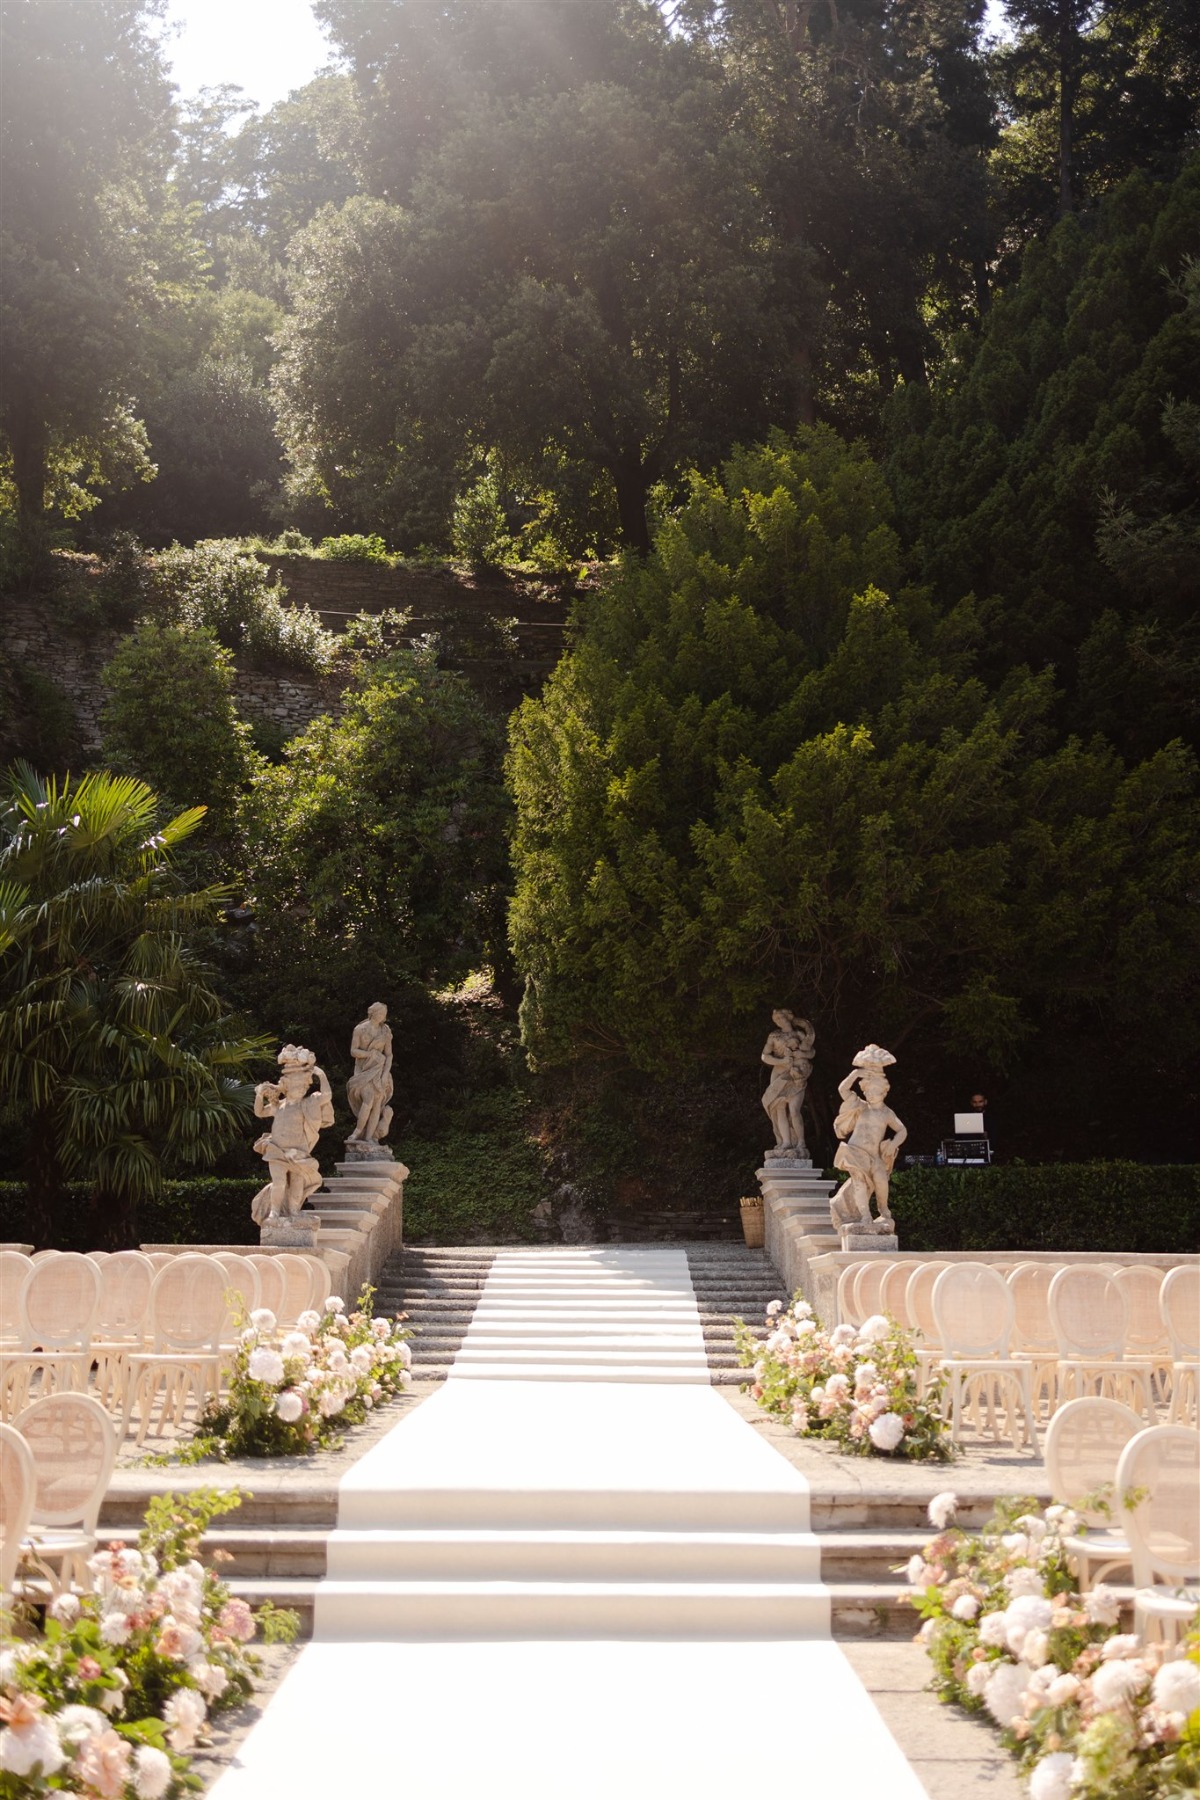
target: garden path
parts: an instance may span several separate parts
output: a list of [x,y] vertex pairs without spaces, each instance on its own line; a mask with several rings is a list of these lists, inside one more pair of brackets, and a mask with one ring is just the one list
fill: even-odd
[[[829,1595],[822,1583],[805,1478],[756,1435],[709,1384],[685,1252],[663,1247],[498,1251],[474,1322],[446,1384],[343,1476],[326,1580],[317,1589],[314,1636],[212,1793],[214,1800],[319,1800],[347,1788],[427,1800],[474,1781],[505,1800],[632,1800],[684,1793],[697,1800],[786,1783],[810,1800],[877,1792],[893,1800],[925,1800],[925,1792],[829,1631]],[[730,1706],[731,1676],[745,1704]]]

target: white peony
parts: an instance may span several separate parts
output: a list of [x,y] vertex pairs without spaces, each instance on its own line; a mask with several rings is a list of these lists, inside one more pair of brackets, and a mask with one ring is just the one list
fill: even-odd
[[1003,1547],[1011,1556],[1022,1558],[1028,1557],[1030,1550],[1030,1544],[1028,1536],[1021,1532],[1012,1532],[1003,1535],[1000,1540]]
[[1103,1584],[1099,1584],[1082,1597],[1081,1604],[1088,1619],[1092,1624],[1114,1625],[1118,1623],[1120,1614],[1120,1604],[1118,1598],[1112,1589]]
[[849,1324],[839,1324],[830,1335],[830,1344],[835,1347],[847,1346],[853,1342],[855,1337],[855,1328]]
[[308,1335],[297,1330],[288,1333],[284,1336],[281,1347],[281,1353],[286,1357],[297,1357],[307,1362],[312,1356],[312,1346]]
[[18,1776],[32,1776],[35,1770],[44,1777],[56,1772],[63,1764],[65,1759],[53,1721],[40,1713],[21,1728],[10,1727],[0,1732],[0,1770]]
[[218,1663],[210,1663],[200,1658],[189,1665],[189,1671],[199,1691],[208,1699],[216,1698],[223,1694],[228,1685],[229,1678],[225,1669]]
[[985,1661],[972,1663],[968,1669],[966,1676],[966,1685],[969,1692],[977,1698],[982,1697],[985,1688],[991,1677],[993,1664]]
[[103,1616],[100,1626],[101,1642],[111,1646],[119,1646],[127,1642],[131,1634],[131,1626],[129,1616],[119,1611],[112,1611]]
[[87,1737],[106,1730],[107,1722],[103,1714],[95,1708],[80,1704],[73,1704],[65,1707],[56,1715],[54,1721],[63,1744],[70,1749],[74,1749]]
[[351,1350],[349,1360],[352,1366],[363,1374],[371,1370],[374,1359],[372,1351],[367,1345],[360,1345]]
[[328,1390],[320,1395],[318,1402],[318,1408],[322,1417],[327,1418],[338,1415],[344,1408],[344,1400],[338,1392]]
[[409,1346],[405,1341],[394,1346],[394,1354],[401,1367],[408,1369],[412,1367],[412,1353]]
[[68,1626],[72,1625],[79,1619],[82,1608],[78,1596],[71,1592],[65,1592],[57,1595],[51,1602],[48,1609],[51,1617]]
[[1102,1649],[1102,1660],[1108,1661],[1135,1656],[1141,1651],[1142,1643],[1140,1635],[1132,1633],[1114,1635],[1105,1642]]
[[1006,1660],[993,1665],[991,1674],[983,1693],[984,1704],[999,1725],[1006,1729],[1022,1712],[1022,1704],[1028,1680],[1026,1670]]
[[1035,1628],[1026,1632],[1020,1651],[1020,1659],[1028,1666],[1044,1674],[1049,1652],[1049,1636],[1045,1630]]
[[958,1502],[956,1494],[951,1491],[945,1491],[935,1496],[930,1502],[927,1511],[930,1522],[937,1531],[944,1531],[950,1523],[957,1509]]
[[260,1332],[273,1332],[276,1328],[277,1321],[274,1312],[267,1308],[258,1308],[250,1312],[250,1323]]
[[1078,1677],[1068,1671],[1058,1675],[1047,1690],[1047,1701],[1054,1706],[1063,1706],[1074,1700],[1080,1691],[1082,1685]]
[[133,1788],[139,1800],[160,1800],[166,1793],[172,1781],[173,1772],[170,1758],[162,1751],[150,1745],[144,1744],[137,1747],[134,1754]]
[[980,1603],[976,1596],[968,1593],[959,1596],[955,1601],[952,1608],[952,1617],[961,1622],[970,1622],[974,1620],[978,1612]]
[[284,1360],[276,1350],[261,1346],[252,1351],[247,1364],[247,1371],[250,1378],[269,1386],[278,1386],[284,1379]]
[[1189,1660],[1175,1660],[1163,1664],[1155,1675],[1153,1683],[1153,1698],[1156,1704],[1166,1712],[1180,1714],[1187,1718],[1200,1707],[1200,1668]]
[[1116,1710],[1130,1700],[1148,1680],[1148,1673],[1141,1661],[1122,1660],[1102,1663],[1095,1671],[1091,1679],[1092,1694],[1096,1710],[1103,1712]]
[[770,1319],[774,1318],[777,1314],[783,1310],[783,1302],[777,1299],[770,1302],[766,1308],[766,1317]]
[[167,1741],[173,1750],[183,1753],[189,1751],[194,1745],[197,1735],[207,1716],[207,1706],[197,1690],[182,1687],[172,1694],[163,1710],[163,1721],[168,1726]]
[[343,1313],[345,1309],[345,1302],[340,1296],[332,1295],[325,1301],[325,1309],[328,1314],[335,1315]]
[[857,1337],[860,1344],[869,1344],[876,1343],[887,1337],[891,1328],[888,1320],[883,1315],[871,1315],[858,1329]]
[[1021,1655],[1026,1635],[1035,1630],[1046,1633],[1053,1617],[1051,1603],[1042,1596],[1024,1595],[1013,1600],[1005,1613],[1006,1623],[1005,1643],[1013,1655]]
[[1009,1572],[1005,1579],[1005,1586],[1011,1598],[1037,1597],[1044,1596],[1044,1582],[1035,1569],[1023,1565]]
[[1007,1613],[1003,1610],[987,1613],[982,1620],[979,1629],[980,1642],[989,1647],[1004,1647],[1007,1640]]
[[302,1416],[304,1407],[302,1398],[293,1388],[280,1393],[275,1402],[275,1411],[282,1421],[289,1424],[297,1422]]
[[306,1310],[299,1315],[296,1322],[297,1330],[311,1336],[318,1328],[320,1324],[320,1316],[316,1311]]
[[885,1452],[892,1452],[898,1447],[904,1436],[905,1430],[902,1418],[894,1412],[884,1412],[869,1425],[868,1434],[873,1444],[879,1449]]
[[1035,1768],[1030,1778],[1029,1788],[1030,1800],[1069,1800],[1072,1785],[1073,1757],[1066,1752],[1055,1752],[1041,1759]]
[[928,1567],[920,1553],[914,1553],[906,1566],[906,1578],[909,1584],[914,1587],[923,1587],[928,1585],[929,1572]]

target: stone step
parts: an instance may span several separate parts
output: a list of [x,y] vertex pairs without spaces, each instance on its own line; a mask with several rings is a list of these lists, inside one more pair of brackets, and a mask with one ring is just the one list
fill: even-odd
[[811,1638],[829,1633],[830,1597],[820,1582],[763,1582],[747,1584],[684,1582],[495,1581],[479,1585],[471,1582],[329,1579],[321,1584],[316,1596],[316,1615],[322,1640],[364,1641],[416,1637],[436,1638],[633,1636],[683,1634],[721,1638]]
[[641,1531],[578,1531],[428,1530],[339,1530],[329,1535],[327,1571],[332,1578],[361,1581],[377,1576],[390,1580],[511,1582],[518,1581],[625,1581],[731,1583],[792,1581],[815,1582],[820,1578],[820,1553],[814,1533],[770,1533]]

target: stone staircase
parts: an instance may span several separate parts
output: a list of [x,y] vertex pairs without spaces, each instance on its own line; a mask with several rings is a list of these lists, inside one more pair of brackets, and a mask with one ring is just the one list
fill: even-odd
[[734,1344],[734,1322],[740,1317],[761,1337],[765,1337],[765,1308],[773,1300],[787,1301],[788,1295],[764,1251],[733,1243],[686,1245],[691,1280],[701,1318],[711,1382],[716,1385],[738,1384],[748,1379],[748,1372],[739,1364]]

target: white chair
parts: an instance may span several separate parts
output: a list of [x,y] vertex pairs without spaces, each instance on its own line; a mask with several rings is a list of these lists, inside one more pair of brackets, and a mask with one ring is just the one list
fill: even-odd
[[881,1253],[877,1253],[861,1264],[853,1289],[853,1304],[859,1323],[880,1313],[880,1288],[889,1266],[889,1259]]
[[839,1274],[835,1306],[836,1312],[836,1323],[857,1325],[862,1322],[854,1307],[854,1287],[859,1273],[863,1265],[861,1261],[855,1261],[845,1266]]
[[1172,1645],[1190,1628],[1200,1603],[1200,1432],[1185,1425],[1162,1425],[1143,1430],[1125,1446],[1117,1470],[1117,1490],[1125,1509],[1126,1529],[1131,1549],[1135,1588],[1135,1631]]
[[912,1323],[907,1308],[907,1291],[912,1265],[907,1261],[893,1260],[889,1265],[883,1277],[879,1291],[879,1310],[906,1330],[911,1328]]
[[282,1319],[287,1297],[287,1274],[280,1266],[279,1257],[266,1254],[256,1253],[247,1258],[256,1271],[259,1285],[258,1306],[270,1310],[278,1322]]
[[0,1353],[0,1409],[8,1417],[23,1409],[30,1399],[35,1375],[40,1377],[39,1393],[86,1390],[91,1366],[90,1345],[100,1292],[100,1268],[85,1255],[71,1252],[57,1252],[33,1261],[19,1291],[20,1329],[18,1348]]
[[314,1289],[313,1266],[312,1259],[297,1253],[280,1252],[274,1259],[280,1268],[284,1279],[285,1293],[283,1306],[278,1316],[280,1325],[285,1329],[294,1326],[301,1313],[309,1309],[312,1303]]
[[307,1259],[311,1270],[313,1286],[310,1301],[310,1308],[322,1314],[332,1289],[332,1274],[327,1264],[318,1257],[310,1256]]
[[941,1342],[932,1307],[933,1286],[941,1272],[951,1265],[940,1258],[911,1265],[905,1292],[905,1307],[911,1322],[911,1328],[922,1339],[916,1350],[918,1392],[924,1394],[930,1372],[940,1360]]
[[109,1255],[101,1266],[101,1291],[92,1354],[94,1360],[93,1393],[112,1412],[123,1413],[129,1354],[144,1347],[148,1327],[149,1299],[155,1271],[148,1257],[138,1251],[123,1251]]
[[181,1423],[190,1397],[201,1411],[208,1397],[220,1392],[221,1337],[227,1316],[226,1294],[228,1283],[227,1272],[215,1257],[202,1254],[184,1254],[172,1257],[168,1265],[156,1274],[151,1290],[149,1309],[150,1350],[129,1353],[124,1428],[129,1431],[135,1411],[138,1415],[137,1444],[143,1444],[161,1387],[160,1430],[166,1431],[169,1415],[177,1428]]
[[1070,1506],[1088,1528],[1086,1534],[1071,1534],[1063,1540],[1068,1559],[1076,1573],[1081,1593],[1119,1568],[1131,1566],[1132,1552],[1123,1531],[1123,1516],[1117,1495],[1117,1467],[1126,1444],[1146,1427],[1138,1413],[1116,1401],[1087,1396],[1066,1403],[1055,1411],[1046,1432],[1044,1454],[1052,1500]]
[[938,1365],[947,1382],[946,1403],[949,1412],[952,1441],[961,1439],[964,1406],[972,1400],[983,1404],[995,1439],[997,1412],[1002,1401],[1011,1440],[1018,1449],[1017,1421],[1022,1422],[1027,1446],[1036,1452],[1038,1443],[1032,1407],[1030,1364],[1009,1354],[1015,1308],[1012,1294],[1002,1275],[986,1264],[964,1263],[943,1269],[933,1285],[932,1306],[943,1350]]
[[1149,1370],[1152,1399],[1156,1392],[1164,1403],[1168,1400],[1172,1383],[1172,1354],[1170,1340],[1162,1315],[1160,1301],[1163,1271],[1144,1263],[1119,1267],[1112,1277],[1126,1297],[1128,1317],[1124,1357]]
[[1085,1396],[1090,1391],[1137,1406],[1149,1423],[1154,1415],[1148,1367],[1128,1360],[1125,1355],[1129,1308],[1125,1293],[1114,1276],[1097,1267],[1079,1264],[1062,1267],[1049,1285],[1048,1306],[1058,1351],[1058,1400]]
[[175,1253],[160,1251],[142,1252],[147,1258],[156,1274],[163,1267],[173,1262]]
[[32,1259],[27,1255],[11,1250],[0,1251],[0,1347],[11,1349],[19,1344],[21,1336],[21,1315],[19,1299],[24,1280],[33,1266]]
[[37,1484],[36,1468],[31,1451],[21,1434],[14,1426],[0,1423],[0,1614],[11,1605],[23,1542],[27,1534],[35,1503]]
[[29,1448],[36,1472],[36,1497],[25,1541],[50,1574],[52,1590],[60,1591],[72,1585],[91,1587],[87,1563],[95,1550],[98,1512],[110,1481],[116,1453],[116,1438],[112,1421],[98,1401],[84,1394],[58,1393],[34,1401],[21,1415],[15,1425]]
[[[231,1302],[226,1328],[226,1341],[232,1343],[245,1324],[251,1312],[259,1307],[259,1279],[257,1270],[249,1255],[219,1251],[214,1253],[214,1258],[226,1273],[226,1285]],[[244,1317],[237,1317],[239,1310],[244,1312]]]
[[1171,1269],[1163,1279],[1160,1290],[1160,1311],[1169,1336],[1171,1360],[1171,1385],[1170,1418],[1171,1423],[1200,1423],[1200,1269],[1194,1265],[1182,1265]]
[[1049,1263],[1025,1262],[1013,1266],[1006,1278],[1014,1299],[1014,1354],[1031,1364],[1031,1383],[1035,1412],[1040,1416],[1044,1398],[1046,1413],[1053,1414],[1057,1400],[1057,1340],[1048,1307],[1049,1286],[1060,1265]]

